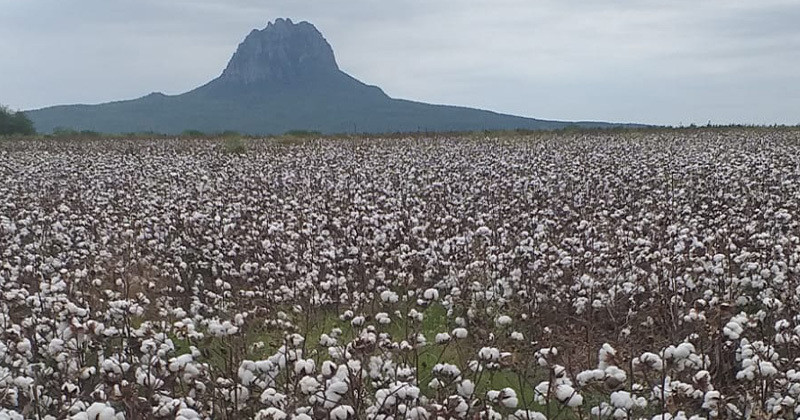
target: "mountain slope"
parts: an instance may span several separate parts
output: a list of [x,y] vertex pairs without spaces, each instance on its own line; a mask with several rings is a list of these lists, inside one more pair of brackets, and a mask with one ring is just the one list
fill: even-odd
[[532,119],[461,107],[427,104],[388,97],[380,88],[362,83],[339,69],[332,48],[317,29],[308,22],[293,23],[290,19],[279,19],[262,30],[253,30],[238,47],[225,69],[219,77],[202,86],[183,94],[171,96],[155,93],[137,99],[93,105],[70,105],[50,107],[26,112],[40,132],[50,132],[59,127],[113,133],[152,131],[166,133],[178,133],[190,129],[212,132],[230,130],[253,134],[273,134],[300,129],[329,133],[352,132],[441,131],[523,128],[530,129],[551,129],[574,125],[590,127],[609,126],[614,124],[588,122],[572,123]]

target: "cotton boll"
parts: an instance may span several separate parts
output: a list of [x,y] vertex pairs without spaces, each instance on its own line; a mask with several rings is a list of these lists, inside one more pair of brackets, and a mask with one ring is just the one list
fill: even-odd
[[276,407],[271,407],[259,411],[256,415],[256,420],[285,420],[289,419],[288,414]]
[[352,407],[347,405],[342,405],[336,407],[330,411],[329,418],[332,420],[346,420],[351,418],[355,413]]
[[634,401],[630,393],[626,391],[616,391],[611,394],[610,399],[611,405],[617,408],[620,408],[628,410],[632,409],[634,406]]
[[295,362],[294,366],[294,370],[295,374],[300,375],[307,375],[312,374],[315,370],[315,363],[313,359],[309,359],[305,360],[299,360]]
[[414,407],[408,411],[407,416],[409,420],[428,420],[432,418],[430,414],[425,408],[421,407]]
[[388,303],[396,303],[400,300],[398,294],[388,290],[381,292],[380,296],[382,301]]
[[496,318],[495,323],[497,327],[504,327],[510,325],[512,322],[512,318],[506,315],[503,315]]
[[452,332],[452,336],[453,336],[458,339],[463,339],[467,337],[468,333],[468,331],[464,328],[455,328]]
[[431,288],[425,290],[423,294],[423,298],[429,301],[431,301],[435,300],[439,298],[439,294],[438,290]]
[[565,404],[569,407],[577,407],[583,404],[583,398],[574,388],[570,386],[565,384],[560,384],[562,385],[557,385],[554,393],[557,400]]
[[479,350],[478,355],[478,359],[489,362],[495,362],[499,361],[500,357],[500,352],[497,348],[489,347],[484,347]]
[[375,320],[379,322],[381,324],[387,324],[391,323],[391,319],[387,313],[382,312],[375,314]]
[[365,321],[365,317],[363,316],[357,316],[352,319],[351,324],[356,327],[359,327],[364,325]]
[[528,410],[518,410],[508,418],[511,420],[547,420],[547,417],[543,414],[539,412]]
[[124,415],[121,413],[117,414],[114,408],[104,403],[96,402],[91,405],[86,411],[86,418],[93,420],[113,420],[124,419]]
[[458,383],[457,388],[457,394],[465,398],[468,398],[473,395],[475,389],[475,385],[470,379],[465,379]]
[[304,376],[299,380],[300,391],[305,394],[311,394],[315,392],[319,389],[320,385],[318,381],[314,378],[310,376]]
[[507,408],[515,408],[518,403],[517,395],[515,391],[511,388],[505,388],[499,391],[487,391],[487,399],[503,406]]
[[478,236],[487,236],[491,235],[492,232],[490,228],[486,226],[480,226],[474,233]]

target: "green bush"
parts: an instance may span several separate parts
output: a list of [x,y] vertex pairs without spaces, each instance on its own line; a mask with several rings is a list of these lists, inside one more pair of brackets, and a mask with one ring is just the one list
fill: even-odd
[[247,152],[247,147],[244,140],[240,137],[234,137],[226,137],[223,143],[223,149],[226,153],[237,154],[242,154]]
[[286,136],[299,137],[318,137],[322,135],[319,131],[301,130],[290,130],[286,132],[285,133]]
[[206,137],[206,133],[203,132],[199,130],[189,129],[191,130],[184,130],[181,134],[182,137],[195,138],[199,138]]
[[0,106],[0,135],[32,135],[36,133],[33,123],[22,111],[14,112],[4,106]]
[[239,132],[231,130],[227,130],[217,134],[221,137],[226,138],[237,138],[241,139],[242,135]]
[[78,131],[71,128],[61,127],[56,127],[53,131],[53,136],[58,137],[76,137],[80,135]]

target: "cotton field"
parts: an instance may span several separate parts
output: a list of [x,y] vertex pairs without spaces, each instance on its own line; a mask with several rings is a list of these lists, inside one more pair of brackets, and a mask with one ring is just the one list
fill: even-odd
[[175,139],[0,141],[0,419],[261,419],[265,420],[606,419],[796,418],[800,408],[800,130],[693,130],[643,132],[538,134],[529,136],[290,140],[249,138],[233,153],[224,141]]

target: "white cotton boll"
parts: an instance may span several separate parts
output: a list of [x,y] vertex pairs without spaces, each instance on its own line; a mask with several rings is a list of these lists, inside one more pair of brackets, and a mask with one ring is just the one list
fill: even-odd
[[420,322],[424,319],[424,314],[420,312],[415,309],[411,309],[408,314],[409,318],[415,321]]
[[[61,390],[64,392],[69,395],[78,392],[81,388],[70,382],[66,382],[62,385]],[[2,419],[1,415],[0,419]]]
[[467,337],[468,333],[467,329],[463,328],[455,328],[452,332],[452,336],[453,336],[458,339],[463,339]]
[[435,300],[439,298],[439,294],[438,290],[433,288],[430,288],[425,290],[423,294],[423,298],[430,301]]
[[704,397],[704,401],[702,407],[706,409],[713,409],[717,407],[721,396],[720,392],[713,390],[714,391],[709,391],[705,393]]
[[329,391],[334,394],[341,396],[347,393],[348,389],[348,386],[346,382],[334,382],[336,383],[331,383],[328,387],[328,391]]
[[170,359],[168,367],[169,371],[176,372],[186,367],[185,366],[193,361],[193,356],[190,354],[184,354],[174,358]]
[[299,360],[295,362],[294,369],[295,374],[300,375],[309,375],[315,371],[315,361],[312,359],[305,360]]
[[18,352],[23,353],[28,353],[32,348],[31,342],[27,338],[23,338],[22,340],[16,343],[16,348]]
[[470,379],[465,379],[458,383],[456,388],[458,395],[459,395],[465,398],[469,398],[474,393],[475,389],[475,385]]
[[351,406],[347,405],[340,405],[331,410],[329,416],[330,420],[345,420],[349,418],[354,415],[354,410]]
[[673,359],[677,361],[685,359],[695,352],[694,346],[690,343],[682,343],[675,347],[669,347],[665,352],[665,357],[669,359]]
[[555,393],[555,397],[561,402],[565,404],[569,407],[577,407],[583,404],[583,397],[575,391],[573,387],[565,384],[561,384],[556,386]]
[[496,326],[499,327],[504,327],[510,325],[512,322],[512,318],[506,315],[503,315],[498,317],[495,321]]
[[117,413],[115,412],[114,408],[104,403],[96,402],[91,405],[86,411],[87,419],[96,420],[115,420],[118,418],[122,419],[124,416],[117,417]]
[[425,408],[421,407],[415,407],[408,411],[407,416],[409,420],[426,420],[431,419],[431,416]]
[[444,363],[440,363],[433,366],[432,372],[437,375],[444,376],[452,378],[456,378],[460,376],[461,373],[459,368],[455,365]]
[[628,410],[632,409],[634,405],[633,399],[630,393],[626,391],[615,391],[610,396],[610,402],[612,406]]
[[510,416],[508,420],[547,420],[547,417],[543,414],[539,412],[527,410],[520,409]]
[[443,344],[448,342],[451,340],[451,336],[447,333],[437,333],[435,337],[435,342],[438,344]]
[[256,420],[285,420],[289,419],[288,414],[276,407],[269,407],[269,408],[261,410],[256,414]]
[[80,374],[80,378],[85,380],[89,378],[95,374],[96,373],[96,369],[94,366],[93,366],[82,368]]
[[732,340],[736,340],[739,339],[744,330],[740,324],[734,321],[732,321],[727,323],[723,329],[723,332],[725,336]]
[[305,394],[310,394],[316,392],[320,386],[319,382],[315,378],[311,376],[304,376],[299,382],[301,392]]
[[505,398],[500,401],[500,402],[504,407],[509,408],[516,408],[518,404],[518,398],[516,397],[508,397],[510,398]]
[[489,347],[484,347],[479,350],[478,355],[479,359],[484,361],[495,362],[499,361],[500,357],[500,353],[497,348]]
[[287,396],[278,392],[273,388],[266,388],[262,393],[259,398],[262,403],[275,406],[282,405],[285,400]]
[[351,322],[351,325],[356,326],[356,327],[364,325],[365,321],[365,317],[363,316],[356,316],[358,317],[354,317]]
[[634,360],[634,366],[644,366],[648,368],[653,369],[660,372],[663,368],[663,362],[660,356],[649,352],[645,352],[638,358]]
[[487,236],[491,235],[492,232],[490,228],[486,226],[481,226],[475,231],[475,235],[480,236]]
[[391,323],[391,319],[388,314],[384,312],[380,312],[375,315],[375,319],[381,324],[385,325]]
[[510,334],[510,338],[517,341],[524,341],[524,336],[521,332],[515,331]]
[[616,366],[608,366],[604,372],[607,378],[619,384],[623,383],[627,378],[627,373],[622,369]]
[[201,416],[195,410],[188,408],[181,408],[176,414],[176,420],[200,420]]
[[609,343],[604,343],[599,351],[598,358],[598,368],[603,369],[614,363],[613,362],[616,355],[616,351]]
[[247,386],[251,385],[256,378],[255,374],[252,371],[248,370],[244,370],[240,369],[238,373],[239,379],[240,377],[240,381],[243,385]]
[[388,303],[396,303],[399,301],[399,297],[397,293],[388,290],[384,290],[386,291],[381,292],[380,296],[382,301]]
[[336,345],[338,342],[338,340],[328,335],[323,333],[320,337],[319,342],[320,345],[324,347],[328,347]]
[[600,369],[593,369],[580,372],[576,375],[576,379],[581,386],[585,386],[591,382],[596,381],[601,381],[605,378],[606,374],[604,370]]
[[337,369],[337,365],[333,362],[329,360],[327,360],[323,362],[321,370],[323,375],[326,377],[331,377],[335,373]]
[[[511,388],[506,388],[502,389],[494,398],[489,397],[490,400],[496,400],[502,405],[507,408],[515,408],[518,404],[518,400],[516,392]],[[487,395],[488,398],[488,392]]]
[[775,375],[779,372],[777,370],[771,362],[766,361],[762,361],[760,362],[759,363],[759,371],[762,376],[765,376],[770,377]]

